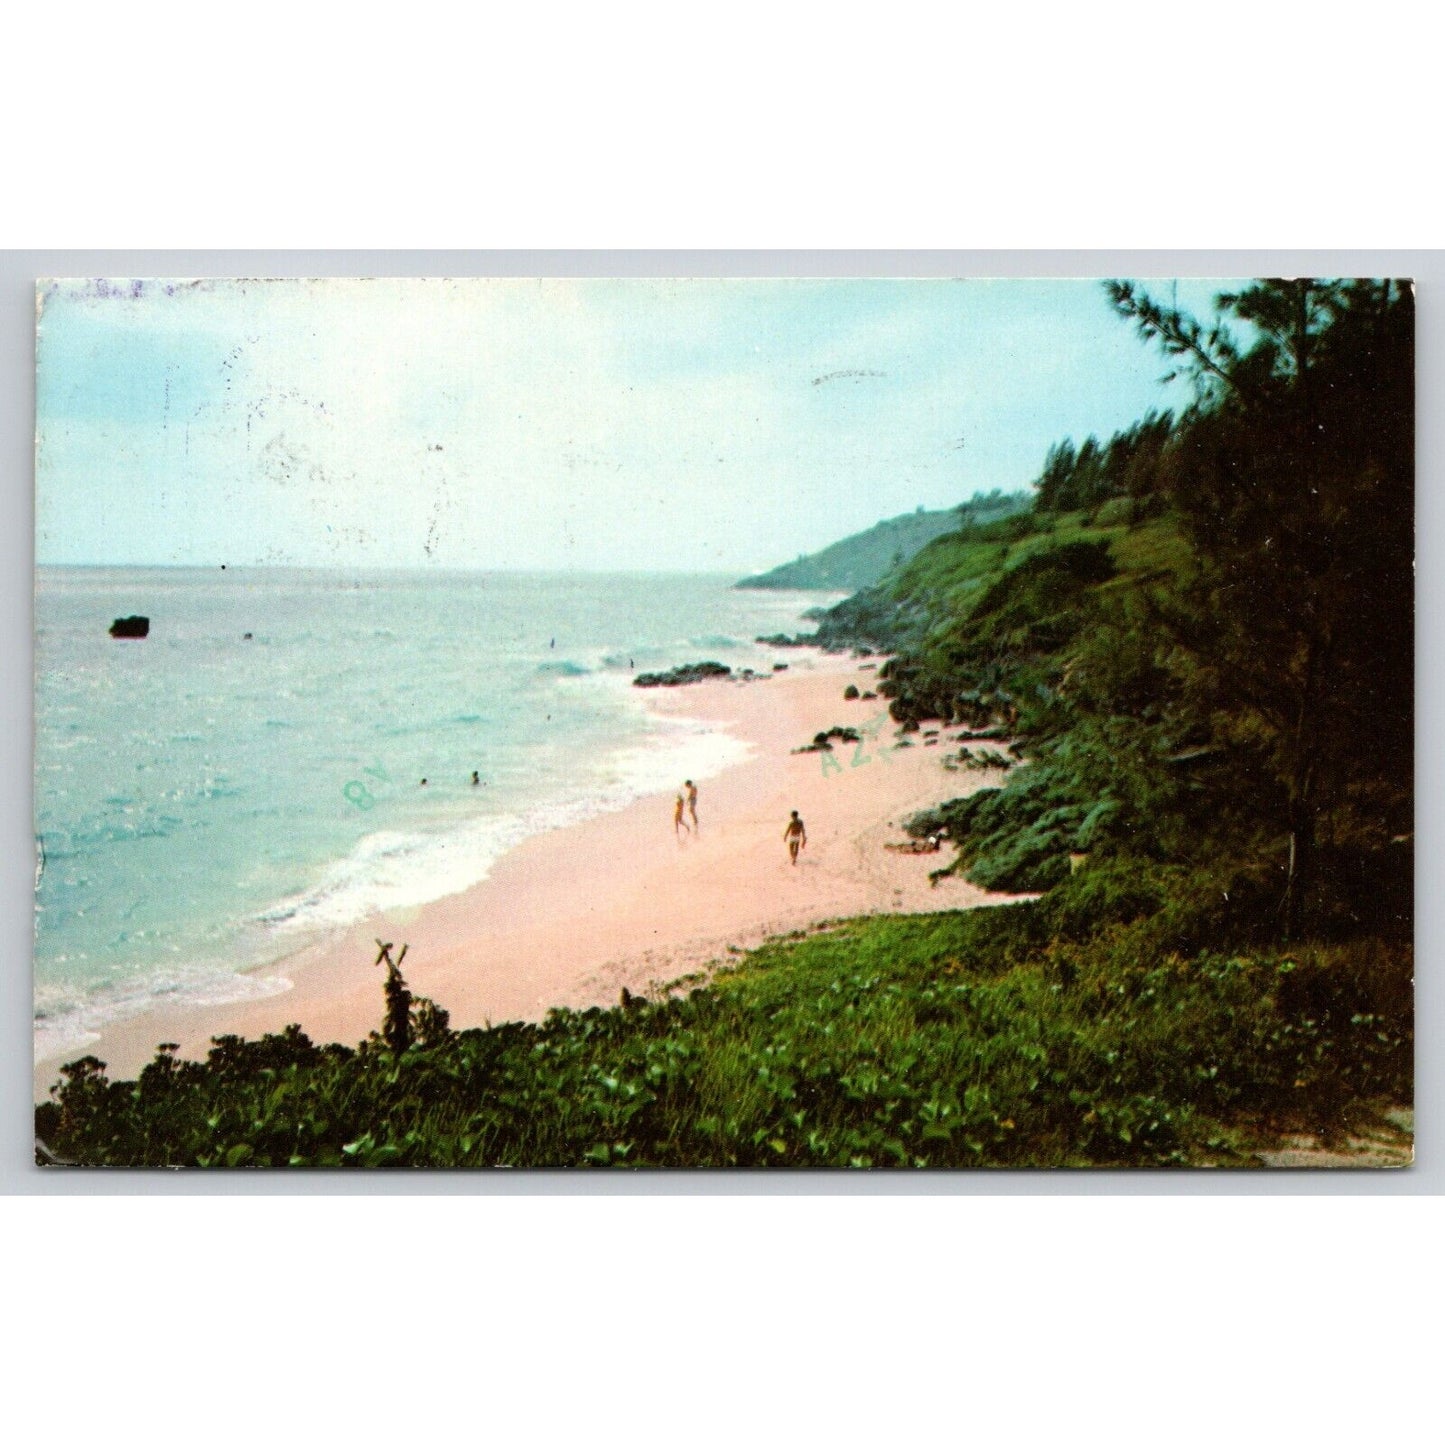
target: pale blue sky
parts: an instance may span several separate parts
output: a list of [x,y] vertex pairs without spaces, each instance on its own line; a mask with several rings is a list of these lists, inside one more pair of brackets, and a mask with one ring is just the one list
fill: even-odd
[[[1112,313],[1097,282],[846,280],[330,280],[321,281],[53,282],[40,287],[37,384],[37,558],[43,563],[413,566],[611,570],[749,571],[771,566],[907,510],[955,505],[977,492],[1029,484],[1053,441],[1108,433],[1187,397],[1181,384],[1160,385],[1166,366]],[[1180,282],[1180,301],[1201,309],[1223,282]]]

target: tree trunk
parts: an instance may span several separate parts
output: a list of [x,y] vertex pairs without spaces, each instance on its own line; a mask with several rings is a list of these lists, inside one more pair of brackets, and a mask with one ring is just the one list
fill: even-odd
[[1287,943],[1297,940],[1301,934],[1309,892],[1313,885],[1317,852],[1316,821],[1311,800],[1305,800],[1292,821],[1290,836],[1290,852],[1289,873],[1284,901],[1283,941]]
[[1327,650],[1325,638],[1320,634],[1318,617],[1310,610],[1311,633],[1307,646],[1305,673],[1299,699],[1293,742],[1293,758],[1289,776],[1289,818],[1290,858],[1284,904],[1284,941],[1298,938],[1314,876],[1317,847],[1316,780],[1318,755],[1320,682]]

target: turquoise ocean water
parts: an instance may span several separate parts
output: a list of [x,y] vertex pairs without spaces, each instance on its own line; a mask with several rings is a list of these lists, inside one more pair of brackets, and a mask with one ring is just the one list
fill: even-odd
[[[416,573],[263,569],[38,569],[36,591],[36,1057],[72,1050],[106,1022],[160,1000],[218,1002],[286,986],[245,972],[382,907],[422,903],[479,882],[499,854],[528,836],[712,774],[744,755],[744,745],[713,724],[669,722],[649,715],[632,674],[705,658],[764,671],[790,654],[754,645],[755,635],[810,630],[801,612],[836,595],[734,591],[727,577]],[[135,612],[152,618],[146,641],[111,640],[110,621]]]

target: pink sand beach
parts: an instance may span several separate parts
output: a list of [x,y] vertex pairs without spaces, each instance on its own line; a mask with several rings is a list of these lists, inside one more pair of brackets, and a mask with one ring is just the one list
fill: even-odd
[[[884,699],[844,700],[847,685],[869,691],[877,673],[863,662],[805,653],[785,672],[754,681],[718,680],[649,692],[649,705],[668,715],[709,721],[751,745],[747,759],[699,785],[697,832],[675,835],[673,813],[684,779],[659,780],[659,791],[615,812],[533,837],[503,856],[480,884],[421,907],[378,914],[259,971],[287,978],[292,987],[261,999],[223,1005],[158,1008],[116,1024],[83,1050],[106,1060],[113,1078],[133,1077],[163,1041],[175,1042],[183,1057],[204,1058],[213,1036],[230,1033],[253,1038],[298,1022],[315,1042],[356,1043],[381,1024],[382,975],[373,965],[378,937],[408,947],[404,968],[409,987],[450,1011],[454,1028],[542,1018],[550,1008],[614,1004],[623,988],[645,993],[723,962],[770,936],[861,913],[942,911],[1012,901],[950,877],[933,886],[928,876],[953,854],[908,854],[885,846],[906,839],[900,824],[919,809],[1003,781],[1001,772],[947,771],[941,763],[945,740],[899,748]],[[793,752],[835,724],[872,732],[861,745],[835,744],[832,754]],[[807,843],[794,867],[782,835],[795,808],[807,826]],[[62,1060],[53,1058],[36,1067],[36,1098],[44,1098]]]

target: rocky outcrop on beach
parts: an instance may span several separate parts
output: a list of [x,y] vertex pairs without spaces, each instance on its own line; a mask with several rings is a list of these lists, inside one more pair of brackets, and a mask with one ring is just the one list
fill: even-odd
[[850,727],[834,726],[826,731],[817,733],[811,743],[793,750],[796,753],[831,751],[833,740],[848,743],[857,743],[861,741],[859,731]]
[[680,686],[715,678],[732,677],[732,669],[714,661],[704,661],[682,665],[666,672],[637,674],[632,685],[639,687]]
[[791,648],[818,645],[818,638],[816,634],[799,634],[790,636],[784,632],[766,636],[757,636],[755,640],[758,644],[786,648]]

